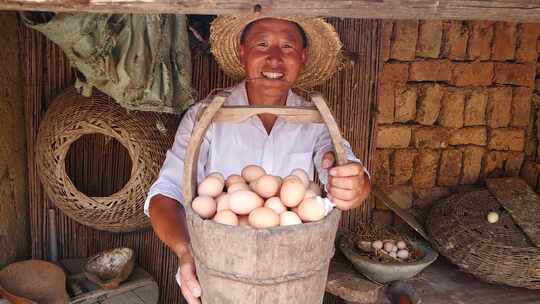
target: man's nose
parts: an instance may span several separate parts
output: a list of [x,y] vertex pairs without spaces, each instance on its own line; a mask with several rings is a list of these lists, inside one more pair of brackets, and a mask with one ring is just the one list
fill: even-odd
[[271,63],[281,63],[282,61],[282,55],[283,55],[282,51],[280,47],[274,46],[275,47],[270,47],[267,51],[267,61],[269,61]]

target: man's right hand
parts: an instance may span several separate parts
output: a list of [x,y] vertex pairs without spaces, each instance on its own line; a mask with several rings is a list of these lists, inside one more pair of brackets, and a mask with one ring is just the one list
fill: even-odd
[[196,272],[194,260],[190,253],[186,252],[181,256],[179,258],[179,265],[181,292],[188,304],[200,304],[201,288],[196,276]]

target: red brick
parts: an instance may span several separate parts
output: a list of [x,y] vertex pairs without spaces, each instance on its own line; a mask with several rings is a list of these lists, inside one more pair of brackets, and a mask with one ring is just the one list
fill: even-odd
[[524,159],[525,154],[521,152],[512,152],[511,154],[510,152],[505,163],[504,170],[504,176],[512,176],[514,177],[519,176],[522,165],[523,165]]
[[452,149],[450,150],[443,150],[442,153],[440,162],[439,173],[437,183],[440,186],[451,186],[458,185],[461,172],[462,160],[462,152],[456,149]]
[[419,92],[419,107],[417,113],[417,122],[423,125],[433,125],[436,121],[439,115],[440,110],[441,106],[441,102],[444,92],[440,85],[434,84],[436,85],[424,86],[420,87]]
[[390,57],[391,45],[391,39],[393,31],[393,21],[387,19],[383,21],[382,40],[381,53],[382,53],[383,61],[384,62],[388,61]]
[[508,127],[511,119],[511,111],[512,91],[512,87],[500,87],[498,88],[493,88],[489,89],[489,98],[487,112],[487,125],[492,128]]
[[411,136],[411,128],[406,125],[378,125],[377,148],[404,148],[408,147],[410,142]]
[[435,186],[436,182],[438,164],[440,159],[439,153],[435,150],[427,150],[421,150],[417,156],[415,163],[414,173],[412,181],[414,188],[427,188]]
[[464,123],[465,126],[469,126],[486,125],[486,109],[488,100],[488,96],[486,92],[482,91],[473,91],[467,99],[465,106]]
[[425,209],[429,209],[437,202],[443,198],[448,196],[452,193],[448,187],[430,187],[428,188],[414,188],[414,193],[417,198],[414,202],[414,206],[418,208]]
[[383,65],[382,75],[380,81],[381,84],[396,83],[403,83],[407,82],[409,75],[409,68],[408,64],[399,63],[395,64],[387,64],[389,63]]
[[491,56],[491,43],[493,36],[493,22],[489,21],[471,21],[472,28],[472,32],[471,36],[469,40],[468,51],[468,55],[469,59],[476,60],[489,60]]
[[400,20],[395,22],[394,27],[394,40],[391,47],[391,58],[396,60],[407,61],[411,61],[415,59],[416,47],[418,32],[418,21],[408,20]]
[[456,86],[488,86],[492,84],[493,74],[494,68],[493,63],[485,62],[474,62],[470,63],[452,63],[452,83]]
[[415,87],[400,86],[395,89],[395,121],[400,122],[408,122],[414,120],[416,117],[416,108],[417,92]]
[[521,87],[517,87],[513,89],[512,111],[512,115],[511,126],[516,127],[528,127],[530,119],[531,107],[532,96],[533,90],[528,88]]
[[534,63],[523,64],[505,63],[495,63],[495,75],[494,82],[498,84],[508,84],[520,86],[524,86],[533,88],[535,79],[536,67]]
[[418,42],[416,54],[418,57],[429,58],[438,58],[441,49],[442,37],[442,21],[438,20],[420,20]]
[[392,161],[393,165],[392,180],[392,184],[400,185],[408,183],[411,179],[413,175],[413,171],[414,159],[416,154],[416,150],[406,149],[399,149],[394,152]]
[[464,121],[464,117],[463,113],[464,111],[465,97],[463,92],[457,91],[448,91],[443,98],[441,110],[438,121],[439,125],[446,127],[455,128],[459,128],[463,127]]
[[450,81],[451,77],[450,62],[446,60],[434,60],[429,61],[418,61],[411,63],[410,72],[410,81]]
[[450,21],[448,25],[447,42],[447,50],[446,52],[449,59],[454,60],[465,60],[467,56],[467,42],[469,38],[469,34],[470,30],[467,22],[461,21]]
[[394,122],[394,84],[380,84],[379,89],[379,97],[377,122],[380,124],[390,124]]
[[423,127],[415,129],[413,138],[414,146],[417,148],[425,148],[436,149],[445,148],[448,146],[448,142],[450,135],[450,130],[445,128],[437,127]]
[[518,25],[518,40],[517,44],[516,57],[517,61],[522,62],[536,62],[538,55],[537,43],[540,32],[540,24],[536,23],[523,23]]
[[485,153],[485,148],[473,146],[469,146],[464,149],[463,154],[463,174],[461,184],[472,184],[476,182],[479,178],[482,166],[482,159]]
[[465,128],[461,128],[453,131],[450,137],[449,142],[450,145],[467,145],[471,144],[481,146],[487,145],[487,129],[484,127],[469,127]]
[[498,61],[502,61],[513,60],[515,57],[515,53],[517,38],[517,30],[516,23],[510,22],[496,22],[494,26],[494,35],[492,51],[492,60]]
[[525,144],[525,132],[523,129],[511,128],[500,128],[491,130],[490,138],[488,147],[490,150],[511,151],[523,151]]
[[485,158],[485,163],[481,177],[485,178],[494,177],[499,177],[503,175],[504,171],[504,165],[507,158],[508,152],[490,151]]
[[538,177],[539,171],[538,164],[532,161],[528,160],[523,164],[520,175],[531,187],[536,188]]
[[386,185],[390,184],[390,158],[392,150],[381,149],[377,149],[374,155],[373,161],[373,165],[372,174],[374,184],[379,185]]

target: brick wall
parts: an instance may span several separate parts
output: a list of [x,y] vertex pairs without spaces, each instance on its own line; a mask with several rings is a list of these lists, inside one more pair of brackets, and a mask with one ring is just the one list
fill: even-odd
[[[380,82],[377,147],[373,170],[375,184],[383,185],[403,208],[426,209],[438,198],[479,183],[486,177],[519,175],[525,157],[526,146],[530,146],[532,100],[534,90],[538,52],[537,42],[540,32],[540,24],[523,24],[503,22],[471,21],[385,21],[383,33],[384,37],[383,56],[385,61]],[[374,221],[390,221],[392,216],[378,202]]]

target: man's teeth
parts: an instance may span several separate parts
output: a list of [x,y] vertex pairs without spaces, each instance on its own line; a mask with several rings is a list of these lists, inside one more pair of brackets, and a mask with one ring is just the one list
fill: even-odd
[[284,75],[283,73],[273,72],[262,72],[263,76],[270,79],[278,79],[283,77]]

